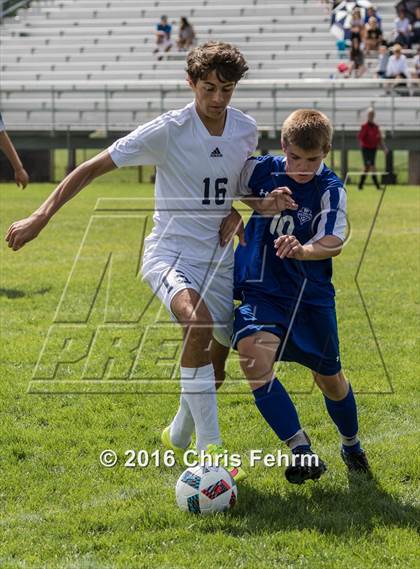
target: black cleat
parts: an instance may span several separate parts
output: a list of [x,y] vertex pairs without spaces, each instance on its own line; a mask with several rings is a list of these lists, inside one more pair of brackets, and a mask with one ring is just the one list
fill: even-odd
[[362,449],[358,452],[349,453],[344,451],[341,447],[341,456],[349,471],[352,472],[358,472],[366,474],[372,477],[372,474],[368,460],[366,454]]
[[[285,469],[285,476],[288,482],[294,484],[302,484],[307,480],[317,480],[328,470],[326,465],[314,452],[310,451],[305,453],[292,455],[292,460],[295,460]],[[317,461],[312,457],[317,457]]]

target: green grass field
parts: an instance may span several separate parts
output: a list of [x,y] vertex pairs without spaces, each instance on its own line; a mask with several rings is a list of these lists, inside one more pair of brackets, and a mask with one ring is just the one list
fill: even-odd
[[[338,452],[338,437],[307,371],[291,364],[279,366],[280,377],[292,394],[314,447],[330,468],[320,481],[295,488],[286,482],[281,469],[255,466],[239,489],[238,506],[228,514],[205,518],[181,513],[174,502],[174,487],[182,467],[125,468],[122,463],[126,449],[160,450],[160,433],[177,408],[177,381],[173,378],[180,334],[162,313],[162,325],[149,328],[140,361],[136,362],[134,380],[126,379],[130,355],[106,368],[103,361],[112,340],[104,333],[86,357],[89,333],[102,323],[134,320],[150,300],[148,289],[135,278],[141,245],[139,236],[148,223],[134,198],[142,197],[141,208],[152,206],[153,186],[136,184],[117,171],[86,189],[60,211],[35,241],[15,253],[2,245],[0,302],[2,316],[0,498],[0,568],[11,568],[272,568],[345,569],[362,568],[418,568],[419,493],[418,410],[419,239],[420,199],[418,188],[397,185],[387,189],[359,275],[359,282],[386,367],[385,373],[354,279],[381,194],[368,185],[362,193],[349,186],[350,239],[342,255],[335,260],[335,279],[343,364],[358,396],[361,438],[375,472],[375,480],[349,479]],[[246,454],[256,447],[274,453],[279,443],[260,418],[242,378],[234,354],[228,365],[229,378],[219,394],[220,423],[230,450]],[[22,192],[12,185],[0,185],[2,236],[12,222],[31,213],[53,189],[53,185],[32,185]],[[137,324],[116,328],[131,349],[149,325],[155,323],[158,307],[155,300]],[[100,466],[99,455],[103,449],[115,449],[120,459],[115,469]],[[69,362],[56,366],[64,339],[72,337]],[[113,212],[95,210],[98,198],[112,198]],[[112,251],[112,283],[101,278]],[[92,215],[96,215],[81,249],[81,244]],[[136,212],[119,211],[130,205]]]

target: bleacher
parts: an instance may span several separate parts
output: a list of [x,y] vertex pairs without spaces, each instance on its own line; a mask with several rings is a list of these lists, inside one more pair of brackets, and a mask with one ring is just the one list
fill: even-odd
[[[155,43],[155,25],[162,13],[167,14],[173,26],[173,39],[177,36],[179,17],[186,16],[193,23],[199,42],[215,39],[233,42],[242,50],[250,65],[248,77],[238,87],[233,103],[256,118],[261,127],[277,127],[291,110],[301,106],[315,107],[326,112],[336,124],[350,128],[358,125],[367,107],[374,105],[381,124],[395,128],[412,128],[420,119],[419,97],[386,97],[382,84],[368,79],[346,80],[336,77],[339,60],[334,39],[329,30],[330,20],[322,4],[314,0],[298,0],[292,4],[284,1],[261,0],[185,0],[41,0],[32,2],[28,9],[20,10],[16,18],[5,19],[1,27],[1,63],[0,106],[8,126],[13,129],[56,130],[70,128],[77,130],[97,129],[114,130],[128,129],[172,108],[179,108],[192,99],[185,81],[185,53],[178,53],[175,46],[161,62],[153,54]],[[392,0],[381,0],[379,6],[385,32],[390,32],[395,14]]]

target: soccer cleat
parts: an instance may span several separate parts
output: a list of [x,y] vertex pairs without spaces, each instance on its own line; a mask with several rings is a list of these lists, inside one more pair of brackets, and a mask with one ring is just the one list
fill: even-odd
[[221,458],[218,464],[224,467],[234,480],[237,483],[247,478],[247,474],[245,470],[240,466],[234,466],[229,464],[226,466],[224,466],[224,457],[227,451],[222,446],[214,444],[209,444],[205,452],[214,457],[217,455],[221,455]]
[[185,448],[175,446],[172,442],[170,436],[170,425],[162,431],[161,436],[161,440],[164,447],[170,450],[173,450],[176,457],[183,465],[184,463],[184,454],[191,446],[190,444]]
[[318,457],[318,464],[309,458],[318,456],[312,451],[311,451],[300,454],[292,454],[292,460],[294,457],[294,463],[289,464],[285,471],[285,476],[288,482],[294,484],[302,484],[307,480],[317,480],[326,472],[327,468],[326,464]]
[[341,451],[341,456],[349,471],[354,472],[358,472],[366,474],[371,477],[372,473],[370,467],[366,454],[363,449],[357,452],[346,452],[342,446]]

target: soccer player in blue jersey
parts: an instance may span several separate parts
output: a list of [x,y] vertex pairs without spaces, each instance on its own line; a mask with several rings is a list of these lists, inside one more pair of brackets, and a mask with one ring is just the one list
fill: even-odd
[[[309,438],[302,429],[294,403],[280,381],[274,377],[273,369],[276,361],[294,361],[310,369],[316,383],[323,393],[327,410],[341,435],[341,455],[349,470],[369,472],[369,464],[359,441],[356,403],[351,386],[345,377],[341,367],[332,275],[332,258],[341,252],[346,235],[346,193],[341,180],[323,162],[331,147],[332,127],[327,117],[318,111],[302,109],[294,112],[286,120],[282,129],[282,145],[285,156],[269,155],[248,159],[241,176],[241,194],[253,194],[249,201],[255,211],[246,226],[245,235],[246,245],[238,245],[235,255],[235,296],[242,304],[236,309],[232,345],[240,354],[241,366],[250,384],[258,410],[279,438],[288,445],[295,457],[284,473],[289,482],[299,484],[308,479],[318,479],[326,469],[324,461],[309,461],[306,455],[314,455]],[[287,195],[293,199],[279,215],[270,214],[270,203],[277,194]]]

